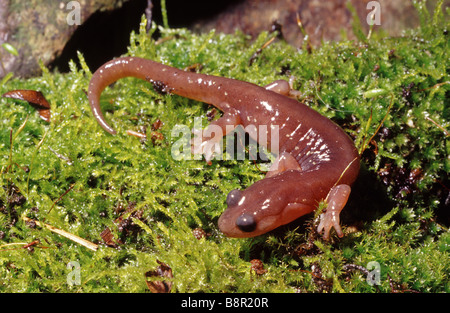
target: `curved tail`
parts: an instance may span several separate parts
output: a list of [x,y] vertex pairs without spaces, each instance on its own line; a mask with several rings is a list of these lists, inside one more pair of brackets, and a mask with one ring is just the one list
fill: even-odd
[[107,86],[124,77],[134,77],[145,80],[150,80],[149,75],[151,75],[153,81],[157,81],[159,76],[170,69],[172,71],[177,70],[153,61],[134,57],[124,57],[109,61],[96,70],[92,77],[89,85],[88,94],[89,103],[93,114],[98,123],[107,131],[115,136],[116,132],[106,121],[100,107],[100,96],[102,92]]

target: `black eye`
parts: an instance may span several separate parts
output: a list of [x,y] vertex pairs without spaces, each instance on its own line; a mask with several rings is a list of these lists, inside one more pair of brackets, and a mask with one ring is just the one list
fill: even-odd
[[242,197],[242,191],[237,189],[233,189],[235,190],[230,191],[228,195],[227,196],[226,202],[228,206],[234,206],[238,204]]
[[236,221],[236,225],[241,231],[246,232],[251,232],[256,229],[256,223],[254,219],[251,215],[245,214],[243,214],[239,216]]

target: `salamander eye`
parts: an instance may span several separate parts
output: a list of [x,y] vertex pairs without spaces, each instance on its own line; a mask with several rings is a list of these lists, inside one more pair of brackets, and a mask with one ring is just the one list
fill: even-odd
[[234,206],[238,204],[242,197],[242,191],[237,189],[233,189],[235,190],[230,191],[228,195],[227,196],[226,202],[228,206]]
[[241,231],[246,232],[251,232],[256,229],[256,222],[252,216],[247,214],[241,214],[236,220],[236,225]]

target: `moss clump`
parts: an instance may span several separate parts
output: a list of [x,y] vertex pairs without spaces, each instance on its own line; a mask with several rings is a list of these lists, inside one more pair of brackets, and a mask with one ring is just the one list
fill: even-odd
[[[354,139],[362,154],[363,170],[343,219],[347,234],[343,239],[324,242],[313,232],[314,217],[310,216],[276,231],[254,239],[232,239],[224,237],[217,229],[217,217],[224,211],[226,194],[234,188],[245,188],[264,175],[252,161],[215,161],[209,166],[202,161],[178,161],[171,158],[172,130],[176,124],[193,125],[194,117],[201,116],[205,126],[210,108],[204,104],[172,95],[160,96],[144,81],[124,78],[102,94],[102,106],[120,135],[112,137],[103,131],[92,118],[85,93],[91,74],[80,55],[80,68],[71,61],[69,74],[44,72],[42,76],[26,80],[10,79],[0,85],[0,93],[15,89],[39,89],[52,104],[52,122],[46,125],[27,104],[4,98],[0,100],[1,139],[0,216],[0,290],[34,292],[144,292],[148,290],[145,273],[156,268],[159,260],[171,267],[173,274],[173,292],[253,292],[336,291],[355,292],[398,291],[449,292],[450,238],[448,230],[448,173],[450,169],[448,131],[449,127],[448,14],[438,7],[432,16],[419,4],[423,26],[396,39],[374,34],[357,42],[326,43],[311,52],[295,49],[282,42],[272,43],[249,63],[255,53],[273,34],[264,33],[252,42],[244,34],[226,35],[213,33],[195,35],[186,30],[160,28],[163,40],[156,44],[144,30],[132,35],[128,54],[148,58],[181,68],[201,63],[203,73],[235,78],[263,85],[276,79],[293,77],[295,86],[304,96],[303,101],[340,124]],[[25,222],[24,216],[40,221],[99,244],[98,251],[92,251],[47,229]],[[143,141],[124,134],[127,129],[144,130],[151,139],[151,125],[159,119],[162,123],[154,140]],[[368,284],[366,278],[368,263],[373,261],[380,265],[379,285]],[[72,271],[67,264],[74,261],[80,264],[80,284],[71,285],[66,282]],[[104,245],[101,234],[108,227],[118,248]],[[266,272],[258,275],[249,262],[255,258],[263,261]],[[200,228],[207,234],[198,239],[192,230]]]

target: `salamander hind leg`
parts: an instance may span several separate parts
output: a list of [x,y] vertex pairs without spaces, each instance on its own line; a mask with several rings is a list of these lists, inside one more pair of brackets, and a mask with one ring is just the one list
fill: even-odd
[[326,241],[329,237],[331,228],[334,228],[338,236],[342,238],[343,233],[339,224],[340,220],[339,215],[342,210],[347,202],[351,190],[350,186],[345,184],[341,184],[333,187],[330,191],[327,197],[327,207],[321,215],[320,218],[320,222],[317,229],[318,233],[321,233],[323,230],[323,237]]

